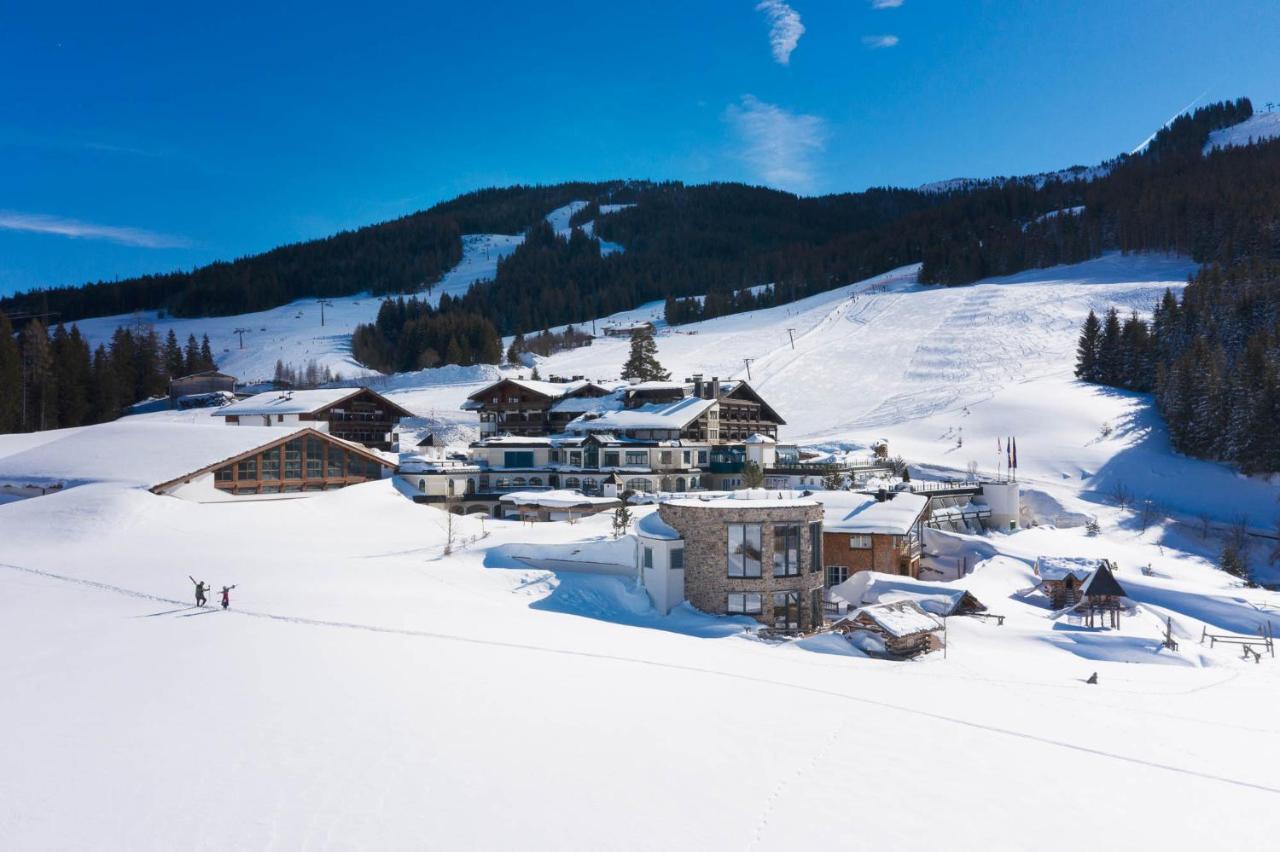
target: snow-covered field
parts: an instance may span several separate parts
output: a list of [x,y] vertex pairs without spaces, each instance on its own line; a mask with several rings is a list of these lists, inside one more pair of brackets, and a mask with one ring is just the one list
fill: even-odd
[[[1077,385],[1069,376],[1076,332],[1089,308],[1149,309],[1166,286],[1180,287],[1193,266],[1181,258],[1117,256],[953,289],[918,286],[912,267],[779,308],[667,329],[655,304],[609,320],[659,319],[659,359],[676,375],[747,376],[788,421],[782,437],[816,445],[860,447],[882,437],[926,474],[995,467],[996,438],[1017,435],[1026,506],[1043,525],[1004,536],[927,535],[934,557],[977,564],[963,583],[1006,624],[951,618],[948,651],[905,664],[864,659],[838,638],[769,645],[743,636],[740,623],[682,609],[663,619],[625,578],[537,570],[513,557],[538,545],[627,558],[630,542],[609,542],[609,517],[541,525],[458,519],[459,549],[447,557],[442,513],[410,502],[388,480],[292,501],[198,505],[105,481],[0,506],[0,644],[0,678],[10,689],[0,704],[0,849],[556,848],[778,849],[809,845],[886,849],[1269,848],[1279,828],[1280,721],[1268,709],[1280,692],[1280,661],[1241,662],[1238,648],[1200,646],[1200,630],[1250,631],[1266,621],[1280,629],[1280,594],[1244,588],[1211,565],[1220,541],[1197,518],[1269,525],[1278,489],[1212,464],[1174,457],[1146,398]],[[1136,606],[1119,631],[1083,632],[1019,593],[1035,584],[1028,564],[1039,554],[1109,556]],[[421,416],[465,423],[459,402],[499,371],[455,367],[387,378],[384,389]],[[539,362],[540,373],[617,378],[627,341],[603,339]],[[228,613],[189,609],[190,576],[237,587]],[[1118,483],[1160,504],[1149,524],[1109,503]],[[0,458],[35,447],[51,436],[0,436]],[[143,415],[129,420],[208,421],[204,412]],[[1159,649],[1163,619],[1171,618],[1180,650]],[[1102,530],[1093,537],[1080,524],[1091,515]]]

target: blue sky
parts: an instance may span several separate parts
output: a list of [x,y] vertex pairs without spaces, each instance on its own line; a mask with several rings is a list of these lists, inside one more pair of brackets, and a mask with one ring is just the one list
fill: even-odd
[[261,4],[14,3],[0,11],[0,292],[190,267],[409,213],[476,187],[514,183],[622,177],[749,181],[810,194],[920,183],[952,177],[1026,173],[1101,160],[1133,147],[1188,102],[1240,96],[1280,101],[1280,12],[1273,0],[1013,2],[1009,0],[736,0],[732,2],[526,2],[357,4],[316,1],[263,9]]

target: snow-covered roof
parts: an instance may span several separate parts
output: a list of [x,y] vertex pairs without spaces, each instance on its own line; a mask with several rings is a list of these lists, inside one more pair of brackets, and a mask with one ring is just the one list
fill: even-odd
[[273,391],[260,393],[223,408],[218,412],[218,416],[227,416],[280,415],[310,413],[328,407],[360,392],[361,388],[348,388],[330,388],[288,391]]
[[617,504],[621,502],[615,497],[588,496],[578,491],[562,489],[557,490],[512,492],[499,497],[501,502],[524,506],[535,506],[545,508],[569,508],[581,506],[595,506]]
[[567,428],[577,431],[672,430],[680,430],[708,410],[717,401],[693,397],[687,397],[676,401],[664,403],[649,403],[634,408],[608,412],[597,418],[589,420],[574,420]]
[[76,430],[54,441],[0,459],[0,482],[41,483],[66,482],[73,485],[94,482],[115,482],[149,488],[178,478],[282,438],[309,430],[297,427],[234,428],[216,421],[206,425],[176,422],[137,422],[126,419]]
[[586,380],[575,380],[567,382],[554,382],[542,380],[534,380],[518,378],[504,378],[490,384],[470,395],[468,399],[483,403],[482,397],[496,387],[504,383],[510,383],[532,392],[554,399],[573,393],[594,384]]
[[1051,581],[1062,581],[1070,574],[1080,581],[1084,581],[1099,567],[1101,560],[1095,558],[1052,556],[1042,556],[1037,558],[1035,568],[1036,573],[1042,580]]
[[877,604],[863,607],[841,620],[857,621],[860,617],[868,619],[887,633],[897,639],[919,633],[940,630],[943,625],[937,617],[925,611],[913,601],[904,600],[895,602]]
[[[945,583],[930,583],[878,572],[867,571],[856,573],[843,583],[832,587],[831,594],[855,606],[912,601],[929,613],[939,616],[947,616],[955,613],[964,601],[968,591]],[[984,606],[974,598],[972,603],[979,610],[985,610]]]
[[660,516],[658,511],[652,511],[636,523],[636,530],[639,535],[646,538],[662,540],[677,540],[681,539],[680,533],[664,521]]
[[855,534],[876,534],[907,535],[929,503],[926,496],[904,492],[891,492],[893,498],[880,501],[873,495],[844,491],[823,491],[814,493],[813,497],[824,505],[824,532],[835,532]]
[[743,489],[738,491],[708,494],[691,498],[680,498],[664,501],[669,505],[687,507],[726,508],[768,508],[814,506],[819,505],[817,500],[810,497],[797,496],[797,492],[763,489]]
[[497,435],[499,436],[487,437],[475,442],[473,446],[481,447],[511,445],[533,447],[547,447],[552,445],[552,439],[548,437],[536,436],[527,436]]
[[624,401],[619,393],[611,393],[604,396],[579,396],[565,397],[557,400],[550,405],[550,410],[561,413],[592,414],[602,414],[623,409]]
[[760,433],[754,433],[745,440],[744,443],[749,444],[777,444],[776,439]]

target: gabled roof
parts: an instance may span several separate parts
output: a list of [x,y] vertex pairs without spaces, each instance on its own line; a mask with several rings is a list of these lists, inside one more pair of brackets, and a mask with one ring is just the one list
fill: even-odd
[[1100,565],[1100,560],[1095,558],[1048,556],[1037,557],[1035,568],[1035,573],[1044,581],[1064,581],[1069,574],[1079,581],[1085,581]]
[[761,407],[761,413],[764,418],[780,425],[785,425],[786,421],[754,390],[747,381],[737,380],[731,383],[722,383],[722,396],[732,399],[745,399],[758,403]]
[[383,404],[404,416],[414,416],[409,411],[368,388],[323,388],[300,390],[271,391],[257,394],[220,410],[216,416],[235,416],[313,414],[344,402],[360,394],[370,394]]
[[942,623],[938,618],[926,612],[913,601],[905,600],[895,602],[877,604],[863,607],[840,620],[856,623],[860,622],[872,624],[894,638],[902,638],[916,634],[930,632],[942,629]]
[[174,378],[172,381],[180,381],[186,379],[212,377],[236,379],[235,377],[217,370],[205,370]]
[[[159,483],[149,488],[153,492],[158,493],[182,481],[191,479],[228,464],[232,464],[261,452],[303,437],[317,438],[329,443],[340,446],[348,452],[362,456],[387,468],[395,468],[397,465],[378,453],[356,443],[344,440],[310,427],[288,430],[271,429],[279,436],[236,454],[213,461],[197,469],[189,471],[164,482]],[[261,428],[233,430],[256,433],[261,437]],[[286,434],[277,434],[284,430]]]
[[987,608],[966,589],[956,587],[949,583],[933,583],[920,581],[905,577],[872,571],[859,571],[844,582],[831,588],[831,594],[855,606],[904,601],[912,601],[925,611],[937,616],[947,616],[962,612],[983,612]]
[[1109,567],[1107,561],[1103,560],[1102,562],[1086,581],[1082,589],[1082,594],[1086,596],[1107,596],[1122,597],[1126,596],[1126,592],[1116,579]]
[[874,495],[845,491],[822,491],[813,493],[814,498],[822,503],[824,508],[824,532],[831,533],[907,535],[928,506],[927,496],[904,492],[895,492],[892,498],[880,502]]
[[582,380],[566,382],[556,382],[510,378],[503,378],[489,384],[468,396],[468,401],[476,405],[464,405],[464,408],[474,408],[484,403],[483,397],[502,385],[513,385],[548,399],[558,399],[573,395],[584,394],[590,395],[595,394],[601,395],[608,394],[609,390],[593,382]]
[[680,430],[695,420],[714,405],[716,401],[692,397],[686,397],[677,401],[662,403],[648,403],[634,408],[608,412],[597,418],[589,420],[579,419],[570,423],[567,428],[576,431],[675,430]]

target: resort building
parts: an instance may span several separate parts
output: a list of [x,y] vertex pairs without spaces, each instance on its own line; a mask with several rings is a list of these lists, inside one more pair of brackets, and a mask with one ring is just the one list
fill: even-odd
[[310,426],[346,441],[353,441],[374,449],[390,449],[392,442],[392,433],[400,418],[413,416],[411,412],[368,388],[326,388],[294,391],[274,391],[258,394],[220,409],[217,413],[227,425],[250,426]]
[[823,504],[824,565],[826,569],[826,584],[830,587],[842,583],[858,571],[870,571],[918,578],[920,571],[922,533],[928,513],[929,499],[925,496],[908,492],[880,491],[874,494],[844,491],[822,491],[812,496]]
[[[808,632],[823,624],[822,509],[817,501],[807,498],[775,498],[762,491],[743,491],[728,497],[671,499],[660,504],[656,513],[663,526],[678,535],[663,550],[680,547],[679,568],[683,585],[682,597],[699,610],[715,614],[746,615],[774,629],[786,632]],[[657,538],[651,525],[640,532],[642,537]],[[650,563],[642,562],[642,575],[647,581]],[[669,601],[674,593],[664,588],[663,599]]]

